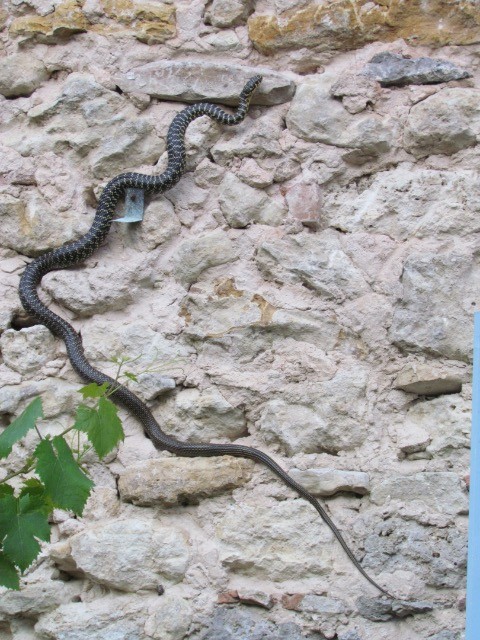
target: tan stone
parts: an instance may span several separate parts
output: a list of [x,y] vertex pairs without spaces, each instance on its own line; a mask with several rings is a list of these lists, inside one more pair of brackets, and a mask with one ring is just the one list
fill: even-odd
[[270,54],[277,50],[304,47],[315,47],[324,52],[351,50],[372,41],[392,41],[402,37],[411,43],[424,45],[471,44],[478,40],[478,29],[480,22],[480,7],[467,3],[453,4],[447,0],[416,0],[406,3],[401,0],[393,0],[387,3],[373,3],[366,0],[329,0],[320,4],[312,3],[303,8],[286,11],[279,17],[272,15],[259,15],[251,17],[248,22],[249,36],[255,47],[264,54]]
[[176,34],[175,23],[175,8],[170,5],[166,5],[162,4],[158,5],[131,1],[132,0],[100,0],[99,4],[107,17],[120,23],[133,27],[134,34],[137,39],[148,44],[161,44]]
[[58,6],[54,12],[45,16],[31,15],[23,16],[18,18],[13,21],[10,27],[10,35],[15,36],[23,36],[29,38],[33,38],[41,42],[52,44],[65,40],[77,33],[88,31],[89,25],[88,21],[83,13],[79,3],[75,0],[67,0]]
[[202,498],[214,496],[233,489],[244,484],[250,480],[253,466],[252,462],[227,456],[203,458],[167,458],[153,459],[130,466],[119,478],[119,489],[122,500],[141,506],[160,504],[166,506],[170,506],[180,503],[196,504]]
[[433,396],[444,394],[459,393],[462,388],[462,382],[466,382],[468,377],[468,373],[465,367],[461,369],[458,367],[453,368],[437,365],[414,363],[406,366],[400,371],[394,383],[394,387],[410,393]]

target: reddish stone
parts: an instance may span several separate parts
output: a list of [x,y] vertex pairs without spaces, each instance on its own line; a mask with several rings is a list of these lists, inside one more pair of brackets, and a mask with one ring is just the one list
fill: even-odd
[[301,181],[294,184],[286,190],[285,195],[290,215],[301,222],[305,226],[314,229],[318,229],[321,221],[321,215],[322,197],[320,188],[317,184]]
[[291,610],[300,610],[300,606],[305,594],[285,594],[282,598],[282,604],[284,608]]
[[220,604],[231,604],[238,603],[239,599],[238,592],[235,590],[232,590],[218,594],[217,603]]

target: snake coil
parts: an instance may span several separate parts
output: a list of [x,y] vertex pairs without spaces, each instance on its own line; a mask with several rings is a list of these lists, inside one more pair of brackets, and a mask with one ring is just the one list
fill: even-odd
[[263,78],[257,75],[248,80],[239,97],[239,104],[233,115],[210,103],[197,103],[187,107],[175,116],[168,130],[167,139],[168,162],[166,170],[158,176],[151,176],[135,173],[124,173],[113,178],[103,189],[91,229],[79,239],[65,244],[34,259],[28,264],[20,280],[19,293],[21,302],[26,311],[64,341],[72,367],[84,380],[101,384],[115,385],[115,390],[111,397],[130,411],[140,422],[156,447],[186,457],[227,455],[251,459],[265,465],[287,485],[311,503],[331,530],[352,562],[361,574],[380,591],[391,598],[389,593],[375,582],[365,571],[348,546],[342,535],[317,499],[302,486],[293,480],[277,463],[264,453],[252,447],[234,444],[189,444],[164,433],[145,403],[129,390],[93,367],[85,357],[81,337],[69,323],[46,307],[38,297],[37,289],[44,275],[53,270],[73,266],[85,260],[98,248],[105,239],[111,226],[117,202],[127,188],[139,188],[149,192],[163,193],[178,182],[185,169],[185,150],[184,135],[189,123],[200,116],[206,115],[222,124],[235,125],[243,121],[247,112],[252,94]]

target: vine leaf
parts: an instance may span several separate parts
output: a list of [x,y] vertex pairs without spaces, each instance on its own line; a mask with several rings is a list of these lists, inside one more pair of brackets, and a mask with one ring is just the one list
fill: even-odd
[[19,577],[16,569],[14,565],[5,555],[1,550],[0,552],[0,585],[1,585],[10,589],[19,590],[20,588],[19,581]]
[[92,408],[85,405],[78,405],[74,427],[79,430],[86,432],[88,439],[92,444],[98,456],[102,458],[108,453],[117,445],[119,441],[124,439],[124,431],[119,417],[117,408],[111,401],[104,397],[100,397],[98,403],[98,408]]
[[57,436],[50,440],[44,439],[38,445],[35,451],[37,458],[36,471],[45,485],[45,489],[54,506],[71,511],[78,515],[82,514],[84,506],[90,494],[93,483],[83,472],[74,458],[71,450],[62,436]]
[[3,553],[10,562],[15,564],[23,571],[30,565],[37,556],[40,550],[40,545],[36,539],[48,541],[50,537],[50,529],[44,501],[38,496],[26,494],[17,498],[12,495],[4,495],[0,500],[0,536],[3,546]]
[[5,458],[11,453],[13,445],[27,434],[29,430],[34,429],[37,419],[43,417],[43,411],[41,397],[36,397],[25,409],[3,432],[0,436],[0,458]]
[[91,383],[81,388],[79,391],[83,396],[83,398],[95,398],[103,396],[107,391],[110,385],[106,382],[99,386],[97,383]]

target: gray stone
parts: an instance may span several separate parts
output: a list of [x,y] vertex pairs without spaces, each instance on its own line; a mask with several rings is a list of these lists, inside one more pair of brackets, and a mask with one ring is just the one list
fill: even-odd
[[244,23],[253,9],[253,0],[213,0],[208,10],[205,15],[205,20],[214,26],[222,28],[236,26]]
[[286,208],[284,202],[269,198],[266,193],[247,185],[230,172],[226,175],[220,187],[219,205],[229,225],[235,228],[243,228],[254,222],[261,224],[276,226],[281,224],[286,214]]
[[389,501],[410,501],[418,500],[424,503],[429,508],[442,513],[453,514],[468,514],[468,498],[463,488],[459,477],[456,473],[448,472],[421,472],[410,475],[396,475],[382,481],[372,488],[370,498],[374,504],[382,505]]
[[256,257],[257,264],[264,275],[278,282],[291,284],[300,283],[312,290],[323,298],[335,300],[339,302],[343,301],[347,298],[358,297],[368,292],[369,288],[361,271],[357,269],[353,262],[344,252],[339,232],[329,229],[315,235],[305,234],[299,234],[264,243],[259,247]]
[[306,594],[302,599],[298,610],[306,613],[323,615],[324,616],[332,616],[347,613],[347,607],[341,600],[329,597],[310,594]]
[[472,357],[472,338],[471,340],[473,306],[478,299],[480,270],[477,252],[465,246],[446,245],[441,252],[426,248],[420,252],[413,253],[405,259],[401,279],[403,293],[395,309],[389,333],[391,341],[403,350],[415,352],[424,351],[431,354],[445,356],[453,360],[470,361]]
[[137,375],[137,379],[135,382],[131,382],[130,385],[134,390],[135,393],[147,401],[151,401],[155,399],[160,395],[175,388],[176,386],[175,379],[163,375],[158,373],[144,373]]
[[50,75],[42,61],[36,58],[30,53],[16,53],[0,59],[0,94],[6,97],[14,98],[20,96],[28,96],[46,81]]
[[4,332],[0,338],[0,346],[4,362],[8,366],[12,369],[24,375],[40,371],[43,365],[57,357],[58,353],[58,344],[50,331],[42,325],[37,325],[17,331],[10,329]]
[[127,520],[117,519],[111,522],[92,523],[66,541],[51,546],[50,555],[60,568],[75,575],[87,577],[91,580],[111,588],[134,593],[141,589],[154,590],[161,581],[177,583],[183,579],[189,563],[189,549],[185,532],[178,528],[163,526],[156,521],[148,518],[142,520],[130,518]]
[[179,246],[175,260],[175,274],[184,285],[189,285],[196,281],[205,270],[211,267],[235,261],[238,257],[238,253],[232,242],[225,233],[220,230],[216,230],[194,238],[185,241]]
[[116,83],[125,91],[146,93],[154,97],[185,102],[207,100],[236,106],[240,92],[247,80],[260,72],[265,76],[252,98],[252,103],[269,105],[280,104],[289,100],[295,92],[295,83],[282,74],[269,71],[264,72],[253,67],[197,61],[160,60],[139,66],[117,76]]
[[198,636],[198,640],[304,640],[305,637],[298,626],[293,623],[282,623],[277,625],[263,618],[257,612],[236,608],[217,608],[210,623],[209,628]]
[[471,73],[458,67],[453,63],[447,60],[424,57],[414,58],[391,52],[387,51],[374,55],[364,69],[362,73],[377,80],[383,87],[398,86],[442,83],[471,77]]
[[480,107],[479,102],[480,90],[471,88],[448,88],[440,91],[415,105],[411,108],[405,129],[404,140],[405,148],[418,158],[434,154],[441,154],[450,155],[462,150],[476,145],[480,131]]
[[434,396],[445,394],[452,394],[461,392],[462,388],[462,383],[467,381],[467,370],[458,368],[455,370],[450,367],[427,363],[414,363],[405,366],[399,373],[396,378],[394,383],[394,387],[410,393],[414,393],[419,395]]
[[376,622],[386,621],[396,617],[401,618],[419,613],[425,613],[431,611],[434,607],[433,603],[418,601],[413,601],[389,600],[382,598],[370,598],[362,596],[357,599],[357,604],[359,612],[363,617]]
[[290,474],[294,479],[301,484],[311,493],[315,495],[328,496],[333,495],[339,492],[348,492],[363,495],[370,493],[370,479],[367,473],[356,471],[347,471],[335,469],[318,469],[310,468],[305,470],[291,469]]
[[368,104],[374,104],[379,96],[379,86],[376,81],[367,77],[357,74],[348,73],[344,75],[331,86],[330,93],[333,97],[342,99],[343,105],[348,112],[352,114],[358,113],[366,109]]
[[243,485],[251,479],[252,463],[244,460],[228,456],[224,457],[193,458],[161,458],[149,460],[127,467],[125,471],[119,475],[119,490],[122,500],[142,506],[160,505],[171,506],[178,504],[197,504],[201,499],[214,496],[226,492],[230,492],[235,488]]

